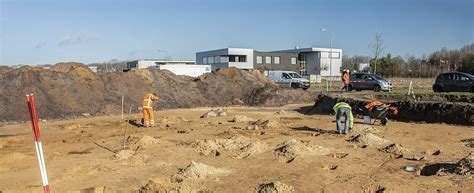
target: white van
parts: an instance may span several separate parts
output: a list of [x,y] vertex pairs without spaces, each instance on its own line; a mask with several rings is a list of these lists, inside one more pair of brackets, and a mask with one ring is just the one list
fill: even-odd
[[304,90],[308,89],[310,87],[310,83],[308,79],[302,77],[297,73],[293,71],[265,71],[265,75],[271,80],[280,85],[289,87],[294,88],[301,88]]

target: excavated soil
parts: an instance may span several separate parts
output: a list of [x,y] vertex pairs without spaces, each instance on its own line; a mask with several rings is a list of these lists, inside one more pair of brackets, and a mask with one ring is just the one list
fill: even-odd
[[360,134],[356,136],[349,140],[351,142],[356,143],[360,145],[371,146],[377,146],[389,144],[391,143],[390,141],[380,137],[371,133],[363,133],[365,134]]
[[278,181],[274,181],[276,182],[265,183],[258,186],[260,187],[257,188],[259,193],[287,193],[294,192],[294,188],[291,186],[285,184]]
[[[388,118],[393,120],[422,122],[427,123],[444,123],[474,126],[474,105],[471,103],[436,101],[413,101],[411,100],[395,101],[380,100],[389,103],[398,108],[399,112],[397,115],[389,115]],[[353,113],[361,116],[365,114],[361,111],[367,103],[377,99],[373,97],[369,97],[370,99],[358,96],[355,93],[353,97],[350,93],[348,94],[342,94],[328,95],[322,94],[317,97],[314,106],[308,109],[302,109],[300,110],[306,114],[332,114],[333,112],[332,106],[338,102],[345,102],[351,105]]]
[[188,166],[180,170],[174,177],[177,182],[182,182],[188,180],[201,180],[206,178],[210,176],[223,174],[230,173],[230,171],[229,170],[213,167],[205,164],[199,163],[192,161]]
[[274,150],[276,155],[279,156],[285,157],[287,162],[290,162],[299,157],[303,157],[319,155],[319,156],[324,155],[328,155],[331,153],[330,149],[318,145],[314,145],[302,142],[295,139],[292,139],[285,141],[277,145],[276,149]]
[[253,155],[261,153],[267,150],[267,146],[263,143],[259,142],[255,142],[247,137],[239,136],[234,136],[227,139],[206,139],[197,141],[191,145],[198,152],[203,155],[208,156],[219,156],[225,153],[231,153],[235,157],[240,159],[249,157]]
[[60,63],[49,69],[26,66],[18,69],[0,68],[0,121],[28,121],[28,114],[24,95],[34,93],[40,119],[72,118],[84,115],[118,114],[121,110],[121,100],[124,95],[124,112],[131,108],[132,112],[138,112],[138,108],[141,104],[143,95],[149,92],[157,92],[159,99],[157,107],[161,109],[166,108],[186,108],[204,106],[248,105],[257,106],[279,106],[294,103],[300,103],[311,102],[315,96],[309,91],[303,91],[299,89],[286,89],[279,87],[270,81],[257,71],[246,72],[233,68],[222,69],[216,72],[205,74],[196,78],[185,76],[178,76],[166,70],[138,70],[130,72],[100,73],[94,73],[81,63]]

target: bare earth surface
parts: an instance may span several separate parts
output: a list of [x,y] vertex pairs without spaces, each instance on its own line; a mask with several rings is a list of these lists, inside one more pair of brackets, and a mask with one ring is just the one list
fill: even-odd
[[[138,127],[120,121],[120,116],[105,116],[46,122],[41,122],[43,148],[45,153],[50,185],[53,192],[93,191],[172,191],[191,192],[202,191],[225,192],[311,192],[320,191],[339,192],[343,191],[374,192],[379,191],[410,192],[428,190],[432,192],[438,190],[471,192],[474,188],[472,160],[462,167],[457,163],[473,152],[472,139],[474,135],[473,127],[441,124],[426,124],[391,122],[386,127],[365,125],[357,118],[353,134],[347,135],[337,135],[333,133],[335,129],[334,117],[322,115],[305,115],[295,111],[304,106],[313,106],[309,104],[269,108],[247,107],[231,107],[207,117],[199,118],[211,108],[168,110],[155,112],[158,125],[153,128]],[[41,183],[30,124],[0,126],[0,190],[6,192],[42,192]],[[413,172],[404,171],[404,166],[414,166],[417,171]],[[127,126],[126,150],[123,149],[124,130]],[[141,115],[135,114],[132,119],[139,119]]]

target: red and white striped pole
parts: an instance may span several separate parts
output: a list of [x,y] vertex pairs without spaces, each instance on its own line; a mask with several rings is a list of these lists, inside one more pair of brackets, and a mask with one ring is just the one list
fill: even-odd
[[27,101],[33,132],[34,134],[35,144],[40,170],[44,191],[45,193],[49,193],[50,192],[48,182],[46,168],[44,160],[44,157],[41,143],[40,132],[37,115],[36,111],[35,102],[33,94],[29,94],[31,95],[26,95]]

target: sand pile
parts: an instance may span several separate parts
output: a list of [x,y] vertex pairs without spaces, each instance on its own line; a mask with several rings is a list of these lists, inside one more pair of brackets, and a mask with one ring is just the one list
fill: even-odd
[[380,131],[374,127],[370,125],[362,124],[354,124],[354,128],[352,128],[352,132],[355,133],[379,133]]
[[379,150],[386,153],[390,153],[396,155],[403,155],[410,152],[410,151],[400,144],[394,143],[380,149]]
[[239,123],[246,122],[255,121],[255,119],[247,117],[248,116],[242,115],[237,115],[233,117],[230,121],[231,122]]
[[209,156],[219,156],[224,151],[234,151],[235,157],[240,158],[245,158],[263,152],[267,149],[265,144],[259,142],[255,142],[248,138],[239,135],[226,139],[206,139],[197,141],[191,145],[194,149],[202,155]]
[[349,140],[351,142],[356,143],[361,145],[374,146],[384,145],[392,143],[390,141],[377,136],[371,133],[366,133],[364,134],[360,134],[356,136]]
[[230,171],[225,169],[217,168],[207,165],[200,163],[199,163],[192,161],[186,168],[180,169],[180,170],[174,177],[174,179],[178,182],[182,182],[186,180],[201,180],[206,178],[210,176],[222,174],[230,173]]
[[146,136],[146,135],[144,136],[134,144],[134,149],[138,150],[139,149],[145,149],[151,147],[159,142],[158,140],[150,136]]
[[261,153],[267,150],[267,145],[263,144],[265,143],[257,142],[250,142],[250,143],[240,149],[240,153],[237,154],[236,157],[241,159],[249,157],[253,155]]
[[457,164],[458,165],[456,169],[455,168],[455,173],[462,175],[465,175],[469,176],[474,174],[474,153],[471,152],[471,153],[459,161]]
[[286,193],[293,192],[295,191],[293,187],[282,183],[278,181],[274,181],[276,182],[273,182],[261,184],[257,187],[259,193]]
[[135,151],[129,150],[122,150],[118,152],[113,156],[117,159],[120,160],[127,159],[131,157],[135,154]]
[[251,124],[246,128],[250,130],[267,129],[276,129],[282,126],[281,125],[279,122],[272,120],[264,120],[260,119],[256,121],[251,123]]
[[279,144],[278,144],[276,149],[275,150],[276,155],[288,158],[289,160],[297,157],[301,157],[317,155],[327,155],[331,153],[331,151],[327,148],[321,146],[308,144],[301,141],[299,141],[295,139],[291,139]]

